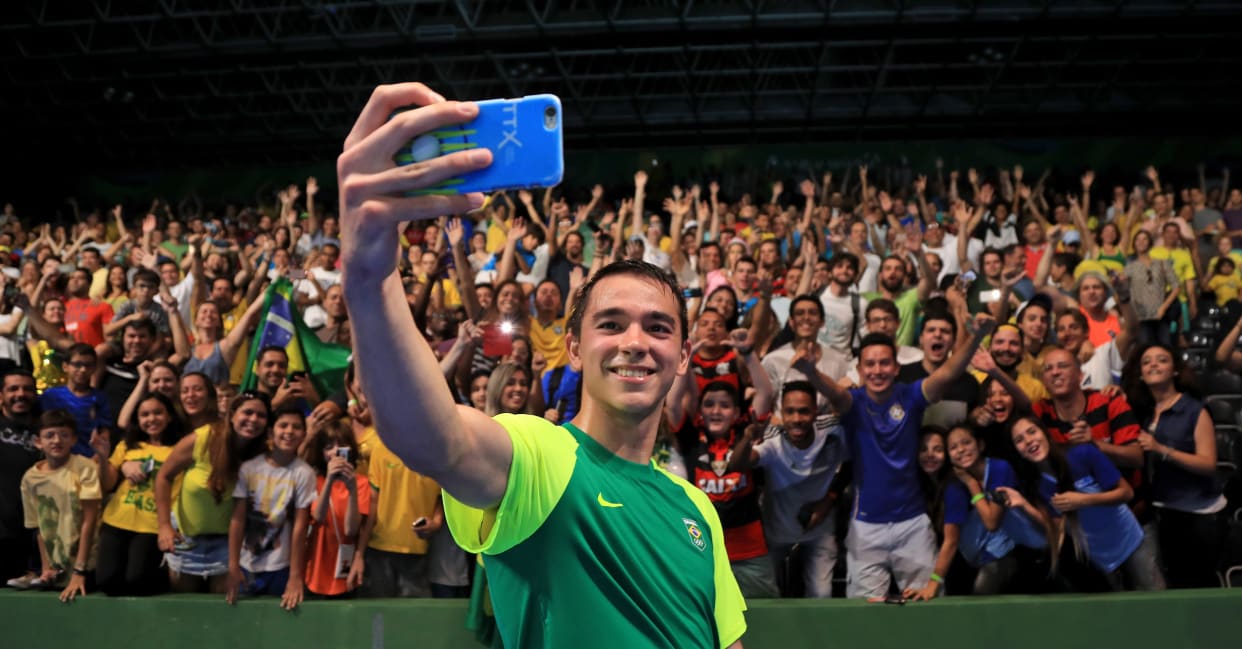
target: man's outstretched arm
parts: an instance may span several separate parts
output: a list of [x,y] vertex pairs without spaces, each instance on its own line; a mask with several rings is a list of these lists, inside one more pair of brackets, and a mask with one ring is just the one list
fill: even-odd
[[[480,207],[483,197],[479,194],[406,197],[405,192],[426,188],[448,178],[490,165],[492,157],[486,149],[458,152],[399,168],[392,161],[393,151],[420,134],[473,119],[479,111],[474,103],[449,102],[421,83],[380,86],[373,93],[346,140],[337,164],[342,234],[343,287],[354,333],[354,359],[382,441],[411,469],[435,479],[453,496],[471,506],[486,508],[498,504],[504,494],[513,451],[510,437],[498,423],[474,409],[456,406],[433,353],[413,321],[396,266],[399,250],[398,225],[404,221],[431,219]],[[388,119],[396,109],[413,105],[419,107]]]

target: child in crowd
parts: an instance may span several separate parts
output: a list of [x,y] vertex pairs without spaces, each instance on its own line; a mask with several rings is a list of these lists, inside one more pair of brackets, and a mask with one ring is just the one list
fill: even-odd
[[311,511],[313,524],[310,532],[309,549],[305,580],[307,589],[312,594],[327,597],[349,597],[360,584],[361,572],[353,567],[359,558],[357,549],[365,546],[367,539],[359,536],[365,518],[371,515],[371,490],[367,477],[358,473],[356,467],[359,451],[352,431],[342,422],[330,422],[312,436],[304,457],[317,473],[316,485],[319,495]]
[[1242,279],[1236,271],[1236,265],[1232,257],[1224,256],[1216,259],[1215,269],[1213,274],[1208,277],[1204,283],[1204,288],[1215,294],[1217,306],[1224,306],[1231,301],[1237,300],[1242,287]]
[[171,400],[161,393],[153,392],[138,401],[136,422],[127,428],[124,440],[119,443],[109,458],[101,446],[97,455],[103,492],[115,491],[104,509],[99,541],[98,588],[109,595],[152,595],[167,588],[167,574],[161,569],[162,555],[158,546],[158,528],[154,492],[155,477],[186,429]]
[[281,595],[281,606],[287,610],[295,609],[303,598],[303,574],[306,563],[307,532],[311,505],[315,499],[315,470],[296,455],[306,435],[305,418],[298,408],[279,409],[274,415],[270,451],[242,463],[233,493],[234,505],[229,530],[229,569],[226,601],[233,604],[239,595]]
[[95,450],[90,444],[91,435],[97,431],[104,432],[113,425],[112,411],[105,393],[92,387],[92,379],[98,365],[98,358],[95,348],[86,343],[76,343],[68,350],[62,367],[67,380],[65,385],[47,389],[41,394],[40,403],[43,412],[60,409],[67,410],[75,422],[76,438],[73,444],[72,452],[89,458],[95,456]]
[[94,536],[100,509],[101,494],[98,472],[94,462],[71,452],[78,434],[73,416],[64,410],[53,410],[44,413],[39,419],[37,445],[46,458],[29,469],[22,479],[21,491],[27,529],[36,529],[41,566],[40,582],[45,585],[63,589],[60,596],[61,601],[72,601],[77,595],[86,595],[88,584],[93,590],[93,570],[95,563]]

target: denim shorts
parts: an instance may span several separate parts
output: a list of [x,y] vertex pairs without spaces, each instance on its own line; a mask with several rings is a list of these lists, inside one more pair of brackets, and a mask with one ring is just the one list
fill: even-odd
[[[177,574],[201,577],[205,578],[228,574],[229,540],[227,534],[204,534],[198,536],[182,538],[178,543],[175,551],[164,555],[164,560],[170,571]],[[180,533],[175,513],[172,518],[173,527]]]

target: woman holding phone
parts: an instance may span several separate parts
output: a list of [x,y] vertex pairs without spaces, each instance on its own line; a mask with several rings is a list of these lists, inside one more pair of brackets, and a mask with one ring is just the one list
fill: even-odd
[[309,549],[305,583],[307,590],[315,596],[327,599],[352,597],[360,579],[348,580],[357,547],[365,546],[366,539],[360,537],[366,517],[371,516],[371,488],[366,476],[357,473],[356,469],[359,452],[353,433],[346,425],[336,421],[329,421],[321,426],[313,416],[308,422],[312,435],[303,458],[315,469],[317,477],[317,499],[311,510],[312,526],[309,538]]

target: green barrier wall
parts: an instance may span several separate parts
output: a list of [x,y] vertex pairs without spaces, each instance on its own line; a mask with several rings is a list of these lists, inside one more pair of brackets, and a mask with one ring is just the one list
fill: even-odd
[[[851,648],[894,647],[917,649],[984,647],[989,649],[1142,648],[1178,649],[1196,647],[1220,649],[1242,647],[1242,589],[1073,596],[954,598],[901,606],[849,601],[770,600],[753,602],[747,616],[750,631],[742,638],[746,649]],[[360,600],[349,602],[307,602],[294,614],[280,610],[276,599],[250,600],[230,608],[218,597],[178,596],[138,599],[112,599],[94,595],[62,605],[53,594],[0,592],[0,647],[7,649],[125,649],[155,647],[182,649],[228,648],[301,649],[384,648],[425,649],[481,647],[463,627],[465,600]],[[583,647],[608,648],[607,638],[596,638]]]

